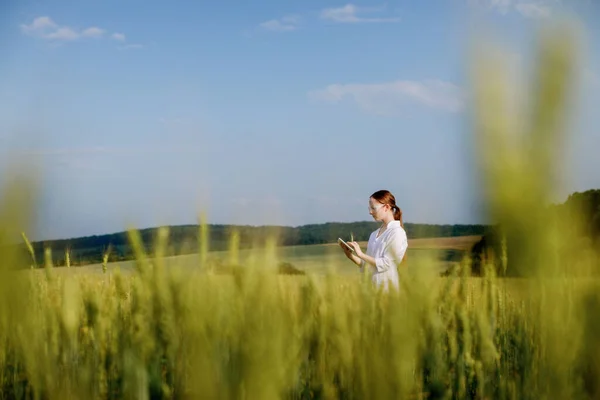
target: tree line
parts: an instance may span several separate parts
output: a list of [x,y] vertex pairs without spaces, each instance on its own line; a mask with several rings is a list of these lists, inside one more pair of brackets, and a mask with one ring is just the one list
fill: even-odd
[[[209,250],[227,250],[232,234],[236,233],[240,248],[261,247],[268,238],[273,238],[278,246],[293,246],[335,243],[339,237],[349,241],[351,237],[358,241],[366,241],[371,233],[380,225],[376,222],[361,221],[346,223],[332,222],[320,224],[311,224],[294,227],[284,226],[259,226],[208,224]],[[46,249],[51,249],[51,257],[54,265],[64,265],[66,261],[66,251],[68,251],[71,265],[83,265],[102,262],[106,253],[109,261],[121,261],[133,259],[133,251],[126,231],[116,233],[55,240],[39,241],[31,243],[35,258],[41,264]],[[463,224],[445,225],[404,223],[407,235],[411,238],[446,237],[458,236],[481,235],[486,232],[487,226],[475,224],[471,225]],[[168,255],[198,253],[199,245],[200,226],[195,224],[185,225],[169,226],[169,244]],[[138,230],[145,250],[151,253],[159,227]],[[28,250],[23,245],[23,251]]]

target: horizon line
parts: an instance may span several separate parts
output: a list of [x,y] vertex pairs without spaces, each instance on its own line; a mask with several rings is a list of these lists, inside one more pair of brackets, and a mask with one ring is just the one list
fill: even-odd
[[[307,226],[334,224],[378,223],[377,221],[359,220],[350,222],[332,221],[317,223],[310,223],[298,225],[286,225],[266,224],[262,225],[242,224],[212,223],[208,223],[207,226],[243,227],[258,228],[288,228],[295,229]],[[65,237],[56,239],[40,239],[31,241],[31,243],[35,243],[55,241],[64,241],[80,239],[93,237],[104,236],[126,233],[129,229],[126,228],[122,230],[104,233],[93,234],[80,236]],[[494,224],[476,223],[430,223],[408,222],[403,222],[404,225],[446,226],[490,226]],[[143,231],[157,229],[164,227],[199,227],[200,223],[190,223],[188,224],[176,224],[148,226],[143,228],[130,228],[136,231]]]

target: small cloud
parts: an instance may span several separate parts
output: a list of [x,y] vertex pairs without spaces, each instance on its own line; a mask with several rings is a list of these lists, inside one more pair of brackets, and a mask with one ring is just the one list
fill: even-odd
[[66,41],[75,40],[79,38],[80,34],[72,29],[68,27],[61,27],[50,33],[41,36],[45,39],[52,40],[62,40]]
[[273,19],[259,24],[260,27],[266,30],[280,32],[292,31],[297,29],[300,21],[300,18],[297,16],[287,16],[280,19]]
[[103,36],[105,32],[104,30],[97,27],[91,27],[82,31],[82,36],[89,37],[98,38]]
[[21,25],[21,29],[26,33],[39,32],[49,29],[57,27],[56,23],[49,17],[45,16],[41,16],[43,17],[38,17],[34,19],[32,23],[28,25],[24,24]]
[[457,86],[451,83],[438,80],[412,81],[405,81],[399,80],[390,82],[365,84],[332,84],[323,89],[310,92],[309,97],[314,99],[336,104],[347,98],[351,99],[362,109],[367,112],[378,115],[395,115],[408,103],[417,103],[429,107],[449,112],[458,112],[463,109],[464,101],[463,91]]
[[321,11],[320,16],[323,19],[332,21],[338,23],[372,23],[395,22],[399,22],[400,18],[383,18],[379,17],[373,18],[362,17],[363,14],[375,11],[381,11],[377,8],[360,8],[352,4],[346,4],[345,6],[337,8],[328,8]]
[[515,9],[522,15],[529,18],[546,18],[550,16],[551,12],[550,8],[546,6],[541,4],[531,3],[521,3],[515,5]]
[[124,34],[120,33],[113,33],[111,36],[112,39],[119,41],[125,41],[126,38]]
[[[67,26],[60,26],[49,17],[45,16],[35,18],[31,24],[22,24],[21,29],[24,33],[33,36],[48,40],[67,41],[75,40],[82,36],[82,32],[79,32],[72,28]],[[93,33],[95,28],[87,28],[92,30]]]
[[321,18],[331,20],[337,22],[358,22],[359,20],[356,15],[357,11],[356,5],[348,4],[343,7],[339,8],[330,8],[326,9],[321,12]]
[[[58,24],[48,16],[36,17],[30,24],[22,24],[20,27],[23,33],[31,36],[50,41],[59,42],[73,41],[84,38],[101,38],[106,34],[106,30],[96,26],[93,26],[82,29],[77,29],[73,27]],[[125,35],[121,33],[113,33],[111,36],[114,40],[125,41]]]

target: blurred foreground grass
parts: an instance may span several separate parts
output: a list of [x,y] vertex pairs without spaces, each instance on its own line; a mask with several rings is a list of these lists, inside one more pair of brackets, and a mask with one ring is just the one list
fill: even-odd
[[[486,200],[492,217],[511,240],[504,253],[496,255],[503,262],[516,261],[528,277],[520,279],[497,279],[494,268],[487,268],[484,278],[470,278],[468,259],[453,276],[441,279],[425,260],[416,260],[413,269],[402,271],[402,292],[382,293],[375,290],[366,277],[336,275],[278,276],[276,248],[269,242],[230,275],[214,275],[208,270],[206,245],[198,256],[199,273],[164,264],[165,234],[158,236],[152,260],[142,252],[138,235],[132,230],[131,240],[136,249],[135,274],[121,275],[117,270],[103,275],[57,274],[48,263],[43,274],[13,268],[23,262],[10,246],[0,246],[0,398],[137,398],[348,398],[423,398],[573,399],[600,398],[600,293],[594,272],[598,257],[591,247],[572,259],[559,258],[557,247],[570,246],[573,234],[540,212],[552,189],[552,174],[560,157],[550,157],[560,145],[574,57],[570,30],[555,30],[542,37],[531,117],[521,146],[508,146],[507,83],[500,63],[487,59],[475,69],[476,141],[486,187]],[[22,179],[4,187],[0,208],[0,242],[12,244],[29,225],[35,195]],[[240,263],[234,236],[229,254],[231,265]],[[208,232],[202,227],[201,243]]]

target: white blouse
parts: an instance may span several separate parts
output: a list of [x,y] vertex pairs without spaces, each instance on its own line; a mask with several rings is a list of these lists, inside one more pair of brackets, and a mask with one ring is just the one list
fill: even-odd
[[377,238],[379,229],[372,232],[369,238],[366,254],[374,258],[376,262],[375,267],[363,261],[360,268],[362,273],[366,265],[372,274],[372,281],[378,286],[383,285],[387,291],[390,282],[397,289],[399,289],[399,284],[398,267],[403,258],[408,247],[407,234],[400,224],[400,221],[395,220],[388,223],[385,231]]

